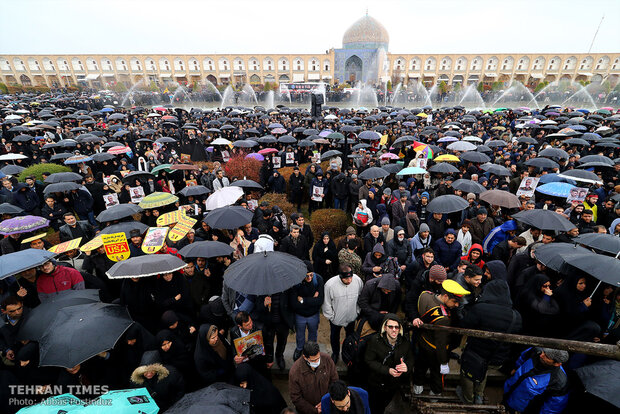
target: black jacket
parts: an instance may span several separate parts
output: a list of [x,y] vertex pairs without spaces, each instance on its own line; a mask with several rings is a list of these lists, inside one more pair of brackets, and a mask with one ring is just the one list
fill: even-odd
[[[134,387],[146,387],[160,409],[164,410],[169,407],[181,398],[185,392],[185,382],[183,377],[177,369],[171,365],[163,364],[157,351],[147,351],[143,355],[139,366],[135,369],[131,375],[131,382]],[[142,375],[148,371],[154,371],[156,375],[148,379]]]
[[[478,301],[470,307],[461,323],[463,327],[473,329],[504,333],[519,333],[522,327],[522,320],[520,315],[512,306],[508,284],[502,280],[493,280],[484,286],[484,290]],[[503,342],[473,337],[468,337],[466,352],[473,351],[493,365],[500,365],[507,360],[509,356],[510,344]]]
[[[380,277],[372,279],[366,282],[358,299],[358,305],[361,311],[361,316],[367,318],[371,326],[374,330],[379,330],[384,316],[380,311],[386,311],[389,313],[395,313],[400,303],[401,294],[400,289],[400,284],[396,281],[392,275],[386,274]],[[391,291],[387,294],[383,293],[382,288],[385,288]]]
[[223,336],[218,333],[219,340],[224,346],[226,350],[226,358],[222,359],[212,346],[209,343],[207,335],[212,325],[208,324],[204,324],[199,327],[199,332],[194,353],[194,362],[197,370],[205,385],[209,385],[215,382],[229,382],[232,378],[234,370],[234,351],[231,345]]
[[[295,286],[291,289],[290,299],[294,313],[305,317],[309,317],[318,314],[323,303],[324,297],[324,282],[322,277],[315,273],[313,279],[309,284],[305,279],[299,284]],[[303,303],[298,301],[298,297],[302,297]],[[314,296],[318,291],[318,296]]]
[[[436,264],[434,261],[428,269],[424,268],[424,265],[420,263],[422,259],[421,256],[418,261],[418,272],[411,282],[406,292],[404,309],[408,322],[420,317],[418,310],[418,300],[422,292],[426,291],[430,291],[437,294],[440,293],[441,285],[430,281],[429,279],[429,268]],[[409,280],[409,274],[408,274],[406,280]]]
[[309,260],[309,244],[306,238],[301,235],[298,236],[298,239],[296,244],[293,243],[292,237],[289,235],[282,239],[279,251],[281,252],[288,253],[302,260]]

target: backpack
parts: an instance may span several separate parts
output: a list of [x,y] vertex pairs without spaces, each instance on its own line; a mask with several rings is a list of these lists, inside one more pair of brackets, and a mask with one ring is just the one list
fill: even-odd
[[377,333],[375,332],[361,336],[367,319],[363,318],[357,322],[355,329],[351,334],[347,335],[343,342],[342,347],[341,354],[343,362],[349,367],[353,367],[362,363],[368,341]]

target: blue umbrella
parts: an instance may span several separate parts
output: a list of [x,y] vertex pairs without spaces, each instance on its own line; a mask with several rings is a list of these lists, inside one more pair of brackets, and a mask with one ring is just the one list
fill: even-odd
[[551,182],[537,187],[535,191],[551,196],[566,198],[570,195],[570,191],[576,187],[568,183],[560,182]]
[[110,108],[104,108],[99,111],[101,112],[114,112],[114,109]]
[[19,273],[26,270],[39,266],[53,258],[56,254],[43,250],[30,248],[28,249],[0,256],[0,280]]
[[571,179],[563,177],[559,177],[557,173],[547,173],[549,174],[545,174],[540,177],[539,184],[545,184],[555,182],[561,182],[568,183],[573,185],[577,185],[575,181]]

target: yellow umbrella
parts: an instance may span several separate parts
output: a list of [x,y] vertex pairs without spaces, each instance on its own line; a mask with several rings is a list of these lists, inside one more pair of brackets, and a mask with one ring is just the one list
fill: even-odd
[[439,156],[434,159],[435,161],[448,162],[459,162],[460,160],[457,156],[450,154],[444,154]]
[[428,114],[421,112],[422,113],[418,113],[416,116],[424,118],[427,118],[428,116]]

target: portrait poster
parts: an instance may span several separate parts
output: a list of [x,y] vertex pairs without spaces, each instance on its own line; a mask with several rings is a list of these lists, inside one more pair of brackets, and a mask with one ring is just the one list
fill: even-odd
[[107,209],[116,205],[120,204],[118,198],[118,194],[116,193],[109,193],[111,194],[107,194],[103,195],[103,198],[106,209]]
[[314,201],[319,202],[323,200],[322,194],[323,196],[324,189],[323,187],[313,186],[312,195],[311,199]]
[[191,162],[191,155],[189,154],[182,154],[184,153],[180,154],[180,159],[181,163],[185,163],[190,164]]
[[273,156],[272,159],[273,168],[276,169],[282,168],[281,167],[281,157],[279,156]]
[[238,356],[247,356],[251,358],[252,355],[264,355],[263,335],[261,329],[244,337],[235,339],[234,344],[235,350]]
[[148,229],[141,247],[142,251],[147,254],[151,254],[155,253],[161,249],[165,241],[169,228],[167,227],[152,227]]
[[521,196],[532,197],[537,186],[539,179],[538,177],[526,177],[522,179],[522,180],[516,193],[517,197]]
[[293,152],[285,152],[285,156],[286,164],[289,165],[295,164],[295,153]]
[[569,191],[569,195],[566,200],[566,201],[570,203],[575,202],[582,203],[585,199],[587,195],[589,190],[588,188],[574,187]]
[[130,187],[130,192],[131,202],[134,203],[140,203],[145,196],[144,190],[142,186],[137,186],[139,187]]

